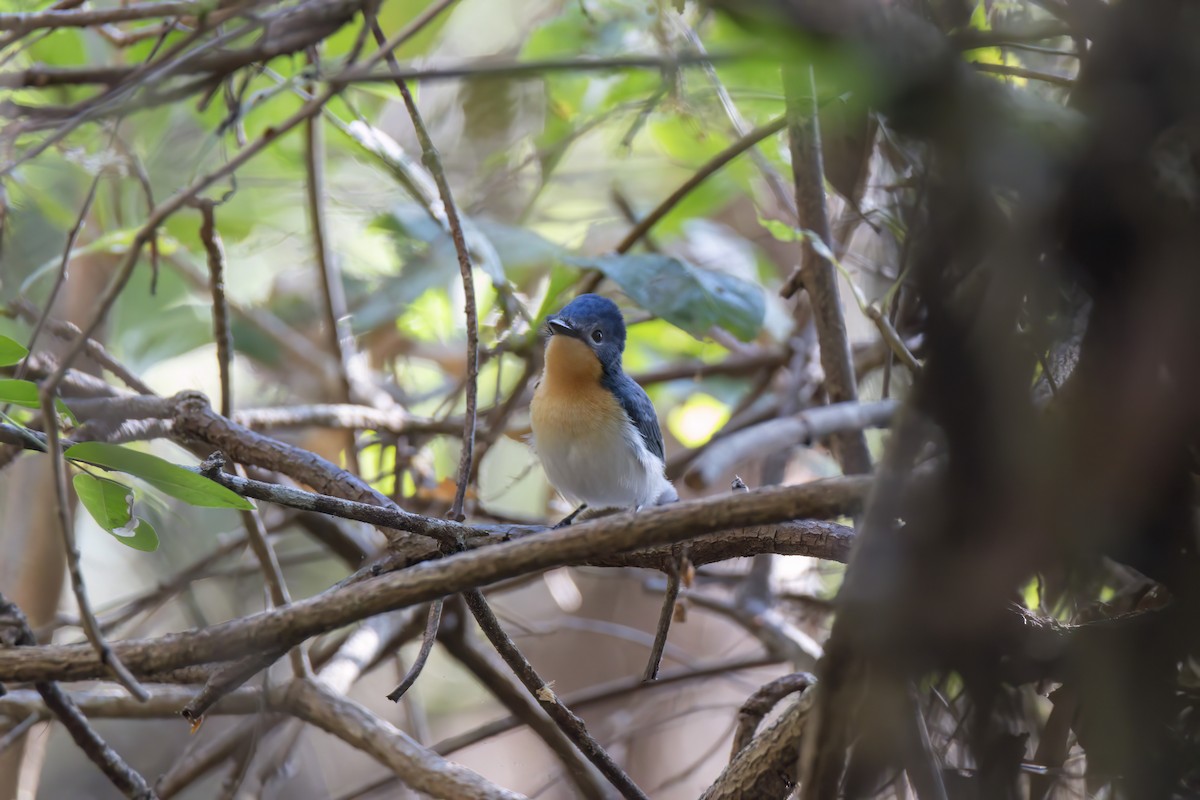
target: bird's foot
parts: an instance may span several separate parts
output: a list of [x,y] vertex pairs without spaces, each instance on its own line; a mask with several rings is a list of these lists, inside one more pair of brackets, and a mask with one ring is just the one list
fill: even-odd
[[583,503],[566,517],[552,527],[555,530],[564,528],[572,524],[578,515],[588,507],[587,503]]

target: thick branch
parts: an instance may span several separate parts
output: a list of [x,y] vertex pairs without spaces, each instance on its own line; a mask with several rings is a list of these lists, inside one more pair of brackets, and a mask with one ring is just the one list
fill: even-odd
[[[541,570],[605,558],[633,548],[665,545],[728,529],[767,525],[796,518],[840,515],[855,504],[848,502],[846,482],[835,481],[766,489],[748,493],[680,503],[588,521],[565,531],[550,531],[416,565],[405,570],[335,589],[292,605],[197,630],[147,640],[112,642],[112,651],[139,673],[167,670],[193,664],[232,659],[274,647],[288,647],[315,635],[363,618]],[[0,680],[71,680],[98,677],[106,674],[94,651],[86,644],[74,644],[0,650]],[[823,533],[816,538],[823,549],[830,546]]]

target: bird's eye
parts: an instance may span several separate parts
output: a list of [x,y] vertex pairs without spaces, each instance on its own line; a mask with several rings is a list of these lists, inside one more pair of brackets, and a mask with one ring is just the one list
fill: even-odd
[[594,330],[591,335],[592,340],[596,343],[601,343],[604,337],[601,330]]

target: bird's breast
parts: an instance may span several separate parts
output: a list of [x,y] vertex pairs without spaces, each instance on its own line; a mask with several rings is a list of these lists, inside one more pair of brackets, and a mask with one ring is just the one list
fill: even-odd
[[562,437],[578,443],[619,433],[627,421],[624,409],[610,391],[600,384],[601,372],[600,364],[588,346],[577,340],[554,336],[546,348],[546,366],[531,403],[531,422],[536,438],[545,441]]

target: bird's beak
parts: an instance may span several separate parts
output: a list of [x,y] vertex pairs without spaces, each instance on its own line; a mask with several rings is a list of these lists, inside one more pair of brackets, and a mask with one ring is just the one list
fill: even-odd
[[572,323],[567,320],[560,317],[550,317],[547,321],[547,325],[552,335],[563,335],[575,338],[579,338],[579,333]]

